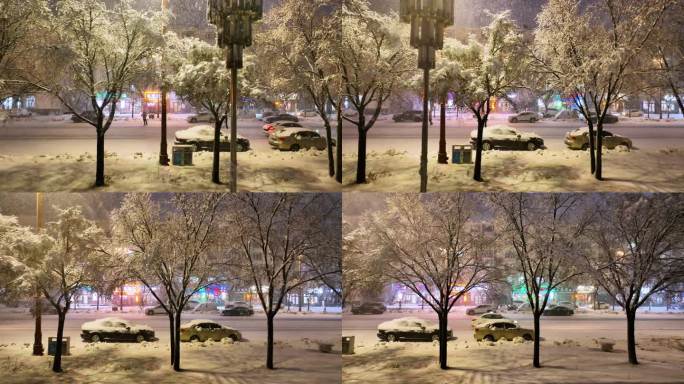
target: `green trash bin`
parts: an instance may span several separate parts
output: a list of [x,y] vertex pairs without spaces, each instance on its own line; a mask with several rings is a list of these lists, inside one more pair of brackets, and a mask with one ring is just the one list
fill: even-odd
[[193,165],[193,153],[195,149],[193,145],[173,145],[172,150],[173,166],[189,166]]
[[[57,337],[48,337],[48,355],[54,356],[56,354],[57,344]],[[62,336],[62,355],[70,355],[70,337],[66,336]]]
[[472,155],[473,149],[472,145],[466,144],[468,145],[452,145],[452,164],[472,164]]
[[351,355],[349,354],[354,354],[354,352],[355,336],[350,336],[344,337],[343,335],[342,340],[342,354]]

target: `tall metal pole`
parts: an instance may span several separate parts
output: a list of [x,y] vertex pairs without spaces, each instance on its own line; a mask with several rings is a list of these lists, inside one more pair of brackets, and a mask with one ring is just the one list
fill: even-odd
[[427,173],[428,159],[428,117],[429,87],[429,68],[425,67],[423,75],[424,88],[423,103],[423,113],[421,139],[421,150],[420,173],[421,179],[420,192],[423,193],[427,192],[427,185],[428,177]]
[[[34,305],[35,327],[34,334],[33,355],[38,356],[42,356],[44,352],[44,348],[42,344],[42,295],[37,283],[35,287]],[[41,192],[36,192],[36,232],[39,232],[42,228],[44,224],[44,194]]]
[[[230,191],[233,193],[237,192],[237,153],[236,149],[237,137],[237,78],[238,70],[236,65],[231,65],[231,89],[230,93],[231,103],[231,111],[230,113],[231,123],[230,168],[231,172]],[[234,45],[231,50],[235,50],[238,48]]]
[[[168,166],[169,162],[167,140],[167,91],[165,81],[165,77],[164,64],[165,66],[164,50],[162,50],[161,69],[161,74],[162,78],[161,85],[161,134],[160,147],[159,164],[163,166]],[[161,0],[162,11],[165,12],[168,8],[168,0]],[[165,35],[167,27],[165,21],[162,25],[162,34]]]

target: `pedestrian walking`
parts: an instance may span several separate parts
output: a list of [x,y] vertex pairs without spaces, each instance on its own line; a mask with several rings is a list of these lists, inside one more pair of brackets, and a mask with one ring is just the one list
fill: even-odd
[[147,126],[148,125],[147,114],[144,110],[142,113],[142,117],[144,126]]

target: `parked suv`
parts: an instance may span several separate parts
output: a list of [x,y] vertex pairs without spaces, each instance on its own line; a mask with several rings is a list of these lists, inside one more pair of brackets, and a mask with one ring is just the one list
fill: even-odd
[[357,315],[366,314],[381,314],[385,312],[387,308],[383,303],[377,302],[367,302],[357,306],[353,305],[351,310],[353,314]]
[[393,120],[396,122],[407,122],[405,121],[414,122],[422,122],[422,116],[423,112],[421,111],[413,110],[415,111],[406,111],[399,114],[397,114],[393,115]]

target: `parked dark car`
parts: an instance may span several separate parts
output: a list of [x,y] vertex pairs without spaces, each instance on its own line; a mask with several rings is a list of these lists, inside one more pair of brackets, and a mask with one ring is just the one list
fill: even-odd
[[[619,120],[618,116],[611,114],[606,114],[603,121],[604,124],[614,124],[619,122]],[[591,114],[590,112],[590,119],[592,123],[596,124],[598,120],[597,114],[592,112]]]
[[[483,134],[482,149],[486,151],[494,149],[521,150],[526,150],[533,151],[544,147],[544,140],[538,135],[534,133],[522,132],[508,126],[503,125],[485,128]],[[477,139],[477,129],[471,133],[471,142],[475,147]]]
[[[91,121],[95,121],[97,118],[97,113],[94,111],[85,111],[80,113],[80,115],[86,119],[88,119]],[[75,123],[85,123],[86,121],[82,119],[78,116],[76,114],[72,114],[71,120]]]
[[[195,145],[197,151],[213,151],[214,131],[215,127],[207,125],[198,125],[186,129],[175,132],[176,144]],[[226,152],[230,151],[230,131],[224,128],[220,129],[220,143],[219,150],[222,152]],[[237,140],[236,151],[241,152],[248,151],[250,148],[250,141],[246,138],[238,134]]]
[[81,336],[84,342],[117,341],[134,341],[139,342],[155,340],[155,334],[151,327],[144,325],[135,325],[123,319],[114,317],[110,317],[83,323]]
[[[435,341],[439,339],[439,328],[438,324],[428,320],[412,317],[405,317],[381,323],[378,327],[377,337],[382,340],[392,342],[403,340],[412,340]],[[452,338],[452,329],[447,329],[447,338]]]
[[545,309],[543,313],[544,316],[570,316],[574,314],[574,313],[573,309],[558,305],[554,306],[551,306]]
[[356,306],[353,305],[351,310],[353,314],[357,315],[368,314],[381,314],[385,312],[387,308],[383,303],[377,302],[366,302]]
[[262,120],[266,123],[272,123],[278,121],[288,121],[299,122],[299,118],[293,115],[285,113],[281,113],[283,114],[279,114],[266,117]]
[[423,118],[422,116],[424,112],[415,110],[413,111],[406,111],[399,114],[397,114],[393,115],[393,120],[396,122],[422,122]]
[[226,316],[251,316],[254,314],[254,310],[250,307],[237,305],[228,306],[221,311],[221,315]]

